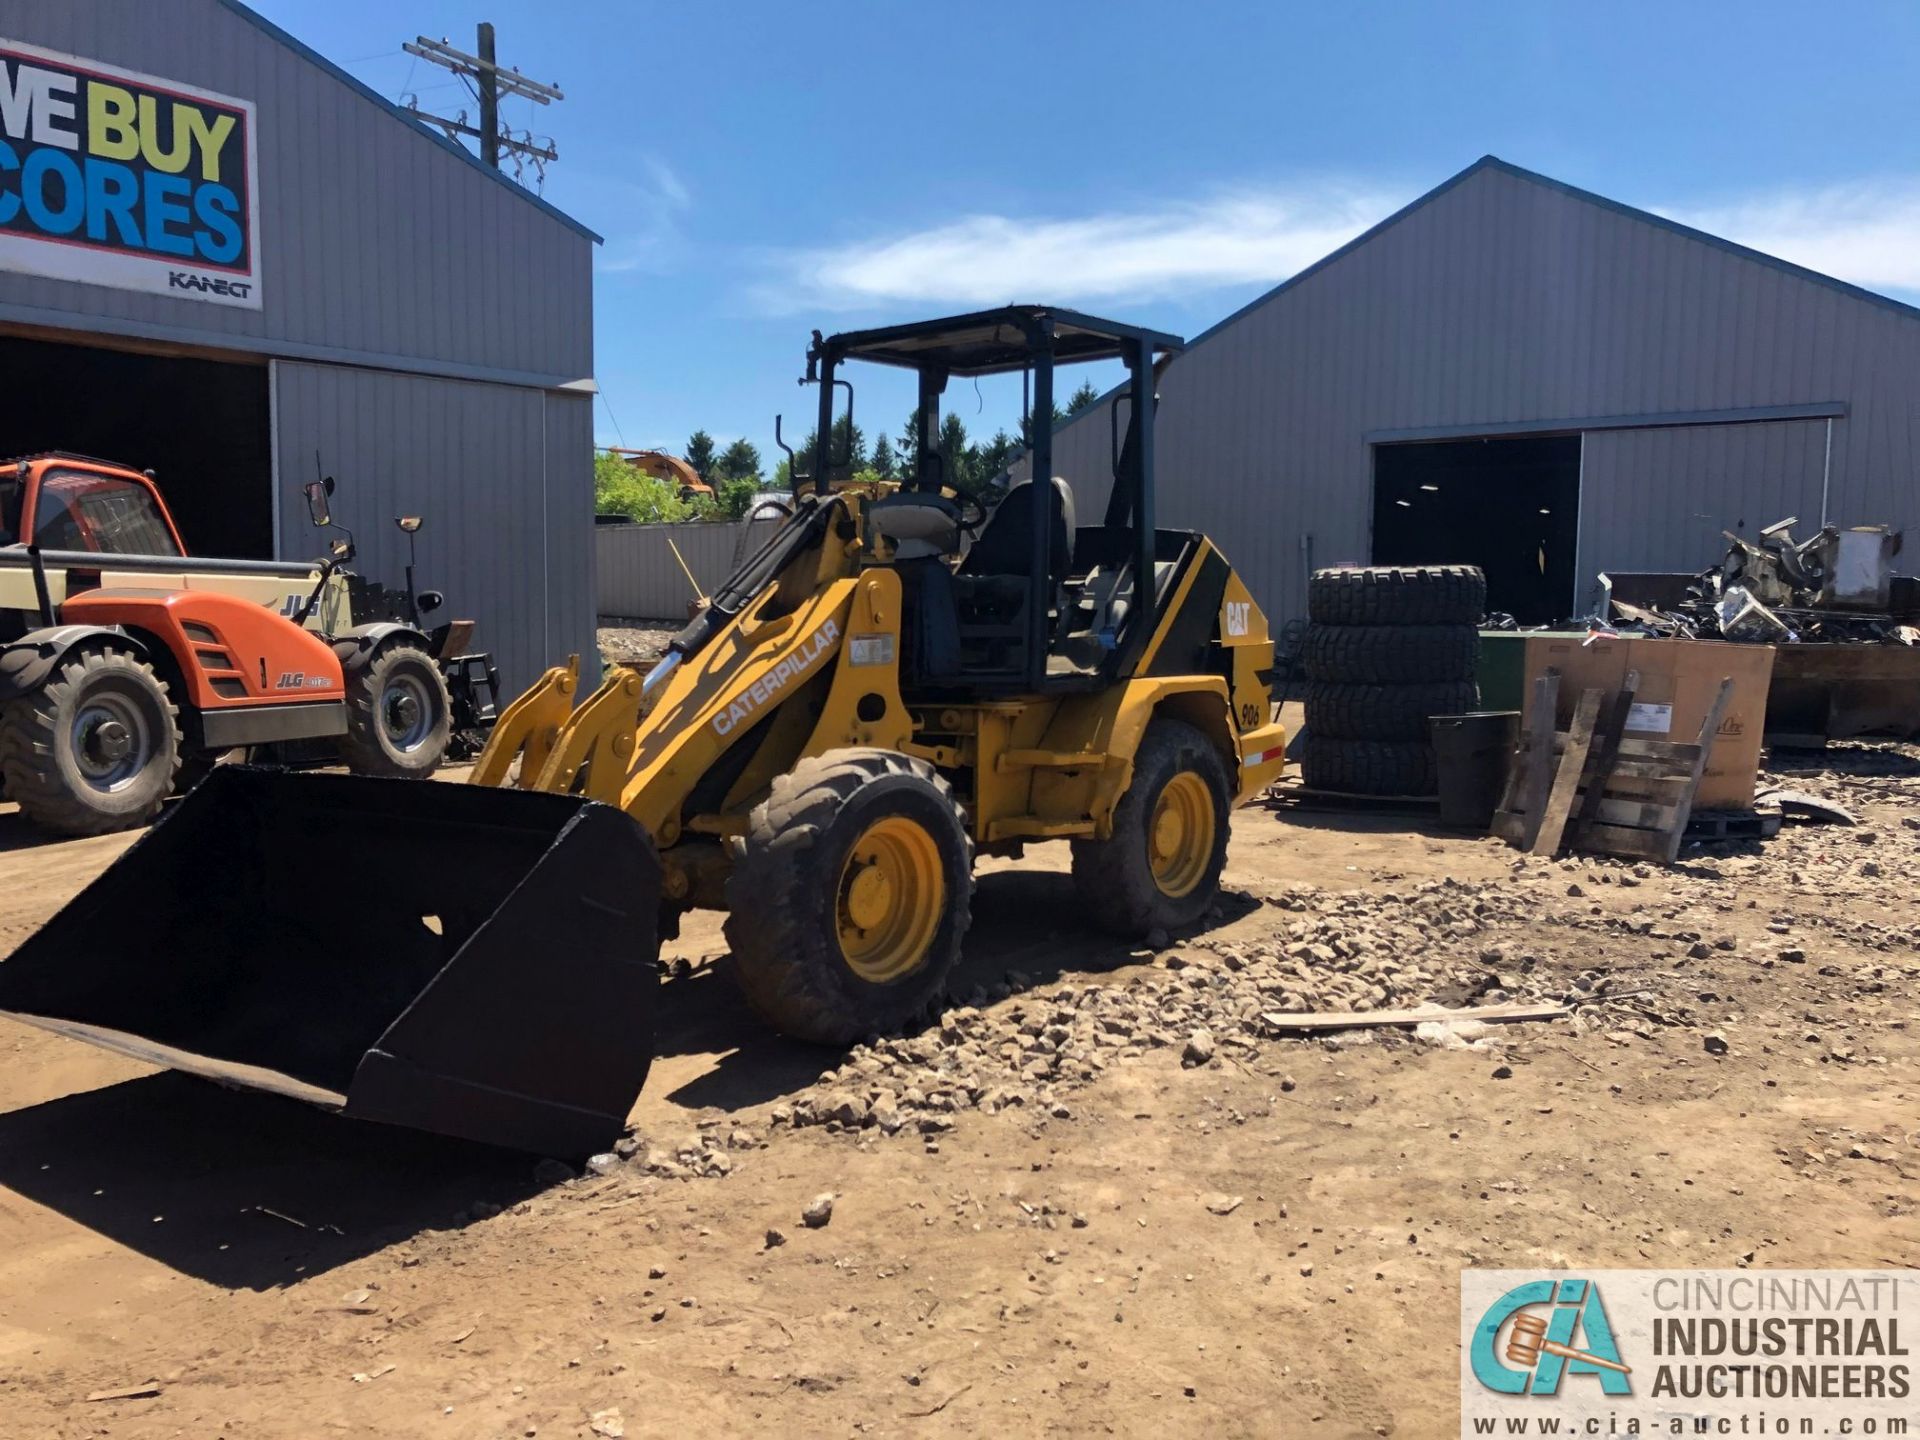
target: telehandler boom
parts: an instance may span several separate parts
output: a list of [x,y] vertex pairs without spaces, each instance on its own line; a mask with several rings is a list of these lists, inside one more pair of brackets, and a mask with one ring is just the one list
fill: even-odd
[[[830,1045],[911,1025],[939,1002],[971,920],[974,859],[1056,839],[1071,843],[1073,883],[1090,922],[1130,936],[1202,923],[1217,893],[1233,808],[1278,778],[1286,742],[1269,700],[1273,649],[1264,615],[1226,558],[1206,537],[1154,524],[1155,365],[1179,349],[1177,338],[1046,306],[1015,306],[930,322],[812,339],[805,380],[819,386],[817,441],[805,472],[796,456],[794,512],[646,671],[617,665],[587,695],[577,659],[555,668],[504,710],[463,794],[445,786],[369,790],[368,824],[402,828],[433,878],[380,913],[404,940],[396,978],[342,999],[302,966],[302,1009],[328,1023],[280,1016],[292,1042],[325,1031],[322,1084],[274,1062],[257,1026],[246,1056],[198,1046],[179,1025],[163,1059],[230,1080],[236,1059],[308,1085],[348,1112],[562,1153],[606,1142],[621,1125],[650,1057],[645,986],[663,936],[689,907],[723,908],[732,972],[752,1008],[780,1031]],[[1073,490],[1051,474],[1051,434],[1036,426],[1031,474],[982,501],[953,487],[938,453],[939,399],[950,378],[1028,372],[1035,413],[1051,414],[1056,365],[1118,359],[1130,377],[1115,402],[1114,467],[1082,484],[1101,501],[1098,523],[1078,525]],[[321,814],[329,844],[351,843],[358,779],[240,775],[188,802],[102,879],[126,883],[174,829],[245,811],[252,836],[300,835],[304,813]],[[918,377],[917,472],[899,484],[854,483],[832,446],[842,365],[855,360],[910,368]],[[128,1049],[125,996],[103,1023],[69,982],[50,1011],[27,976],[135,945],[74,925],[90,889],[0,970],[0,1009]],[[226,956],[188,960],[212,1009],[255,1001],[254,971],[280,963],[270,951],[247,958],[201,913],[189,938]],[[545,793],[492,797],[522,837],[476,872],[462,862],[488,812],[481,790]],[[529,891],[581,928],[530,934]],[[591,821],[593,865],[570,867]],[[500,880],[514,862],[528,865],[517,887]],[[117,980],[133,965],[124,955],[106,963]]]

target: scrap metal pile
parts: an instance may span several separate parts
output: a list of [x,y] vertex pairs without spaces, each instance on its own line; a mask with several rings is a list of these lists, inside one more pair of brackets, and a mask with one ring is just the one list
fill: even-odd
[[1679,596],[1621,595],[1611,577],[1601,576],[1611,614],[1602,615],[1612,628],[1656,636],[1766,643],[1867,643],[1920,644],[1920,614],[1915,614],[1915,580],[1893,575],[1892,560],[1900,551],[1903,535],[1884,526],[1843,529],[1828,524],[1804,543],[1792,538],[1793,516],[1760,530],[1757,544],[1725,531],[1730,547],[1722,562],[1687,581]]

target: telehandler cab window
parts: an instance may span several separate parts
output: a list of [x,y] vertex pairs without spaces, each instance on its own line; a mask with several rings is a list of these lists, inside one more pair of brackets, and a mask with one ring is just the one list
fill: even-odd
[[21,513],[22,483],[16,475],[0,476],[0,546],[18,544]]
[[47,549],[137,555],[175,556],[182,553],[148,489],[129,481],[104,476],[67,472],[51,475],[42,482],[36,509],[35,543]]

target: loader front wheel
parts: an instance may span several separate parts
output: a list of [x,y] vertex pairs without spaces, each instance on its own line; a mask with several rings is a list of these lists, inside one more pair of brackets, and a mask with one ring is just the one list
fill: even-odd
[[7,793],[31,820],[45,829],[73,836],[96,835],[143,825],[154,818],[171,792],[181,756],[177,716],[166,687],[149,664],[121,651],[95,650],[67,657],[40,690],[0,706],[0,765]]
[[744,849],[728,879],[725,930],[736,978],[750,1006],[773,1027],[796,1038],[840,1045],[900,1028],[924,1014],[941,995],[971,919],[972,848],[955,795],[930,765],[895,752],[845,748],[803,761],[775,781],[768,799],[753,811]]
[[408,778],[430,777],[445,757],[449,741],[451,704],[446,682],[433,658],[414,644],[390,643],[347,679],[348,731],[340,740],[343,759],[354,774]]
[[1224,759],[1204,734],[1185,722],[1163,718],[1150,722],[1135,754],[1130,785],[1114,808],[1111,837],[1072,841],[1072,874],[1081,901],[1097,922],[1118,934],[1133,936],[1190,925],[1204,915],[1215,899],[1228,845],[1232,790]]

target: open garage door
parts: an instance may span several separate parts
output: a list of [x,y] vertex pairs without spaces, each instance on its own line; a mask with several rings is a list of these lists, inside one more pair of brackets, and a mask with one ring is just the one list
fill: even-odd
[[1473,564],[1485,570],[1488,612],[1510,613],[1523,626],[1563,620],[1575,612],[1575,559],[1581,479],[1581,437],[1569,435],[1378,445],[1374,454],[1373,562],[1380,565]]
[[119,351],[0,333],[0,458],[63,449],[154,471],[189,550],[197,555],[274,559],[268,366],[264,363],[232,363]]

